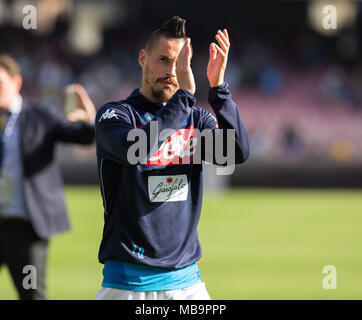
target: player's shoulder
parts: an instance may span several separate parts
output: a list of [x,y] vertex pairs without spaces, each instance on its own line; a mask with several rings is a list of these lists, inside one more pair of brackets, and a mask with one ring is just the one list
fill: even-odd
[[107,119],[116,118],[116,119],[120,116],[130,116],[132,112],[132,108],[127,102],[127,100],[122,100],[118,101],[114,101],[108,102],[102,105],[98,110],[96,116],[96,123],[100,123],[102,119]]
[[119,101],[114,101],[108,102],[104,104],[98,109],[97,113],[101,114],[102,113],[106,111],[107,109],[114,110],[118,112],[126,111],[130,109],[130,105],[127,102],[127,100],[121,100]]

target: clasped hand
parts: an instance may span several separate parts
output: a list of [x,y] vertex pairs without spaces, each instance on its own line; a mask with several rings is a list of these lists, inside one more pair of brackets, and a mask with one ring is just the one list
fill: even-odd
[[[222,30],[224,31],[218,30],[215,37],[218,43],[218,44],[212,42],[209,47],[209,59],[207,67],[207,76],[209,81],[210,87],[217,87],[224,83],[224,77],[227,64],[228,56],[230,45],[229,37],[226,29]],[[192,51],[190,38],[187,38],[180,52],[177,60],[176,73],[180,89],[188,90],[190,93],[194,94],[196,90],[195,82],[191,66]]]

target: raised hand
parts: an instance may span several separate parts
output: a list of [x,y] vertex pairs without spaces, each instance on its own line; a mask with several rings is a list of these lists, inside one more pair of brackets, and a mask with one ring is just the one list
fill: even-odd
[[178,56],[176,68],[176,74],[178,83],[180,89],[188,90],[190,93],[194,94],[196,89],[195,81],[191,67],[191,59],[192,53],[191,46],[191,42],[190,38],[187,38],[182,49],[181,50]]
[[96,112],[94,105],[87,92],[83,86],[79,84],[73,84],[72,86],[77,96],[77,100],[78,102],[76,108],[71,112],[67,114],[67,116],[68,120],[73,121],[78,121],[89,122],[93,120],[94,120]]
[[226,29],[224,29],[222,33],[221,29],[217,31],[217,35],[215,37],[219,45],[218,45],[213,42],[210,45],[209,50],[210,56],[207,68],[207,75],[210,85],[210,87],[214,87],[219,86],[224,83],[224,78],[230,45],[229,37]]

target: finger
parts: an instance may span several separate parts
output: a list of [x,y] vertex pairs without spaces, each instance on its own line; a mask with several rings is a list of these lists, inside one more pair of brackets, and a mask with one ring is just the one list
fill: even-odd
[[215,47],[217,51],[222,57],[226,58],[227,54],[217,45],[215,45]]
[[223,50],[225,54],[228,52],[228,47],[223,41],[219,35],[216,35],[216,38],[220,46]]
[[185,65],[186,52],[187,44],[187,39],[186,39],[180,52],[177,58],[177,63],[176,68],[181,69],[183,69]]
[[229,40],[225,37],[224,33],[222,33],[219,29],[218,31],[218,35],[217,33],[216,38],[218,40],[220,47],[226,52],[224,53],[228,53],[230,45]]
[[72,86],[74,90],[78,93],[83,93],[84,89],[83,86],[79,85],[81,84],[73,83]]
[[182,60],[185,55],[187,44],[187,39],[186,39],[179,54],[179,56]]
[[83,86],[79,84],[73,84],[73,87],[80,100],[80,102],[78,106],[79,108],[87,110],[89,109],[89,106],[93,105],[93,104],[87,92]]
[[220,36],[224,43],[228,46],[230,45],[230,43],[228,39],[225,35],[224,33],[219,30],[218,30],[217,34]]
[[227,39],[229,40],[229,36],[226,28],[225,30],[224,28],[223,32]]
[[82,98],[87,99],[88,97],[87,91],[85,89],[82,85],[77,84],[73,84],[74,91],[77,93],[80,98]]
[[210,58],[211,60],[215,60],[217,55],[216,45],[215,43],[211,43],[209,48]]
[[187,47],[186,45],[186,51],[185,56],[186,54],[186,60],[187,66],[190,66],[191,62],[191,40],[192,39],[188,38],[186,40],[187,44],[186,42]]

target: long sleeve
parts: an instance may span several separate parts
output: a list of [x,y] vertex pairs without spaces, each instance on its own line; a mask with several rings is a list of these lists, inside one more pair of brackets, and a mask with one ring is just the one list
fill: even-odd
[[[222,85],[214,88],[210,88],[208,100],[216,115],[216,120],[210,113],[205,110],[203,117],[203,129],[212,129],[214,134],[213,146],[213,150],[227,155],[227,140],[231,138],[234,146],[235,144],[235,164],[240,164],[246,161],[250,153],[250,143],[248,137],[247,131],[240,115],[236,104],[231,98],[231,93],[228,87],[228,83]],[[219,129],[225,129],[222,134],[223,138],[218,140],[215,138],[216,134]],[[227,132],[228,129],[235,129],[235,134],[234,138],[228,137]],[[212,163],[219,164],[214,158]],[[203,146],[204,150],[207,146]]]

